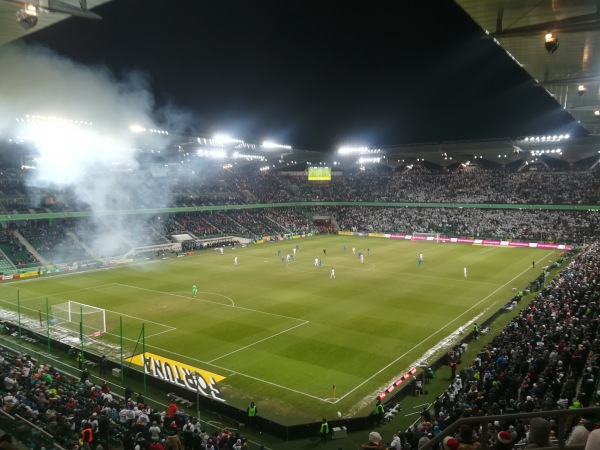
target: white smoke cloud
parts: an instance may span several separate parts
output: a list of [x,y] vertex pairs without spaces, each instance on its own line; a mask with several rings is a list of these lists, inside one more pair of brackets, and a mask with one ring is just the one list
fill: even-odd
[[[103,66],[85,67],[43,48],[19,44],[0,47],[0,139],[24,138],[29,147],[35,148],[37,158],[27,184],[38,187],[50,187],[74,192],[80,202],[86,203],[94,212],[140,207],[139,200],[156,198],[160,192],[161,203],[166,203],[164,181],[145,181],[136,188],[132,181],[140,173],[135,151],[136,137],[128,127],[136,122],[147,128],[159,128],[153,123],[154,97],[150,91],[148,79],[142,73],[132,72],[118,78]],[[99,219],[95,248],[102,254],[108,251],[116,233],[125,235],[132,232],[126,221]],[[117,166],[129,170],[125,173],[112,170]]]

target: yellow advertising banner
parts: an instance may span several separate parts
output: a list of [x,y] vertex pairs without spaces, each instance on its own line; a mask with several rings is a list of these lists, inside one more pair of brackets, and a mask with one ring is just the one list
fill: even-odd
[[146,374],[150,375],[162,380],[185,388],[191,391],[200,393],[205,396],[208,396],[220,401],[225,402],[217,386],[217,382],[222,381],[226,377],[205,370],[161,356],[147,352],[144,354],[138,354],[126,359],[126,361],[144,368]]

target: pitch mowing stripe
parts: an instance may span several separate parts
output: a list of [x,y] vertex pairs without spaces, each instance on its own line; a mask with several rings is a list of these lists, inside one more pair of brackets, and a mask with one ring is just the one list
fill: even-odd
[[59,292],[52,294],[37,296],[24,298],[25,301],[40,299],[44,299],[50,297],[76,292],[94,289],[102,288],[110,286],[116,284],[114,283],[106,283],[108,284],[104,284],[95,286],[76,289],[65,291]]
[[[256,313],[268,315],[297,321],[305,322],[305,319],[297,318],[289,316],[268,312],[253,309],[239,306],[232,305],[228,305],[221,303],[208,300],[198,299],[194,300],[217,305],[230,308],[234,308]],[[165,292],[143,287],[133,286],[127,284],[117,283],[113,283],[118,285],[162,294],[187,299],[191,299],[191,297],[187,295],[183,295],[175,293]],[[229,299],[233,304],[233,300],[221,294],[213,293],[208,294],[215,295],[219,295]]]
[[[447,328],[451,324],[457,321],[458,319],[503,288],[530,270],[529,268],[523,271],[482,299],[449,322],[442,328],[427,337],[400,356],[381,369],[339,398],[335,401],[333,403],[339,402],[371,380],[382,372],[390,367],[411,352],[422,345],[441,331]],[[536,263],[538,263],[552,255],[557,250],[554,250]]]
[[415,277],[415,278],[419,277],[435,279],[443,280],[453,282],[457,282],[464,283],[464,282],[476,284],[482,284],[494,286],[501,286],[499,287],[505,286],[498,283],[483,282],[481,281],[464,280],[463,278],[456,279],[456,278],[437,277],[437,276],[419,274],[398,272],[381,270],[376,270],[377,272],[386,273],[391,273],[400,275],[404,275],[408,277]]
[[[214,368],[229,372],[228,378],[234,375],[239,375],[243,377],[275,387],[310,398],[324,402],[328,399],[323,398],[275,383],[259,378],[240,372],[231,369],[226,367],[213,364],[209,364]],[[147,344],[145,347],[155,349],[162,352],[179,357],[202,364],[208,364],[208,362],[194,358],[162,348]]]
[[309,323],[309,321],[305,321],[304,323],[299,324],[277,333],[265,338],[264,338],[233,351],[208,361],[209,364],[212,364],[213,362],[228,356],[260,343],[273,338],[280,335],[299,327],[305,325]]

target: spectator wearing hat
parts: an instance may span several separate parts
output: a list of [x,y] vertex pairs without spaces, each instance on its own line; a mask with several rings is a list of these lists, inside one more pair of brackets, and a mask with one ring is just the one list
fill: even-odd
[[458,450],[460,445],[459,441],[454,438],[454,437],[450,436],[446,436],[443,441],[443,450]]
[[497,436],[496,441],[495,450],[511,450],[513,447],[513,437],[511,433],[507,431],[500,431]]

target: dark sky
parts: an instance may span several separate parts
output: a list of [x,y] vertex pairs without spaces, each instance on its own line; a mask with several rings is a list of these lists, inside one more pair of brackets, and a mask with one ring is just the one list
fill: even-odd
[[333,149],[344,143],[380,146],[424,142],[495,138],[564,132],[577,133],[576,122],[492,41],[483,38],[480,28],[451,0],[340,1],[336,0],[114,0],[96,10],[105,18],[99,22],[73,18],[32,35],[27,41],[41,43],[83,64],[106,65],[119,76],[133,69],[147,74],[159,109],[167,105],[190,112],[194,131],[205,136],[224,131],[238,138],[256,142],[268,138],[300,148]]

